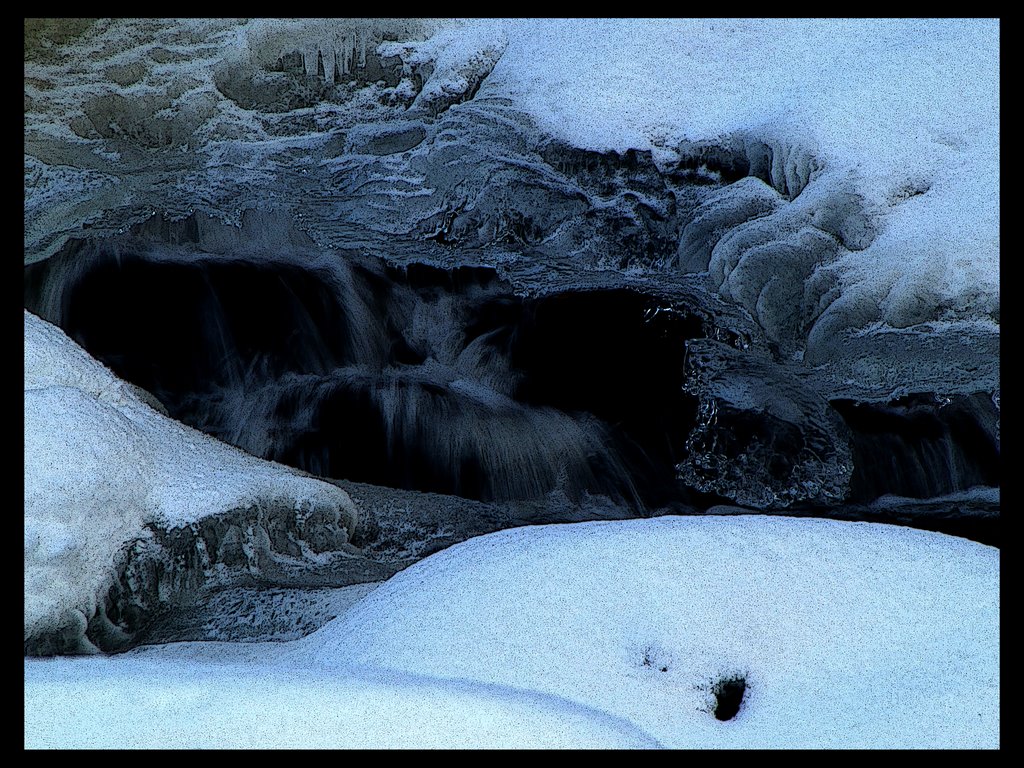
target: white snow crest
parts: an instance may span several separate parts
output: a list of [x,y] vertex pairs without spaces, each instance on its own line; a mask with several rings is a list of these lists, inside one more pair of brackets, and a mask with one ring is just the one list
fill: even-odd
[[[510,43],[480,93],[509,98],[534,117],[544,129],[576,146],[600,149],[650,148],[662,152],[692,144],[763,143],[771,164],[762,171],[774,187],[792,197],[816,186],[822,201],[793,206],[797,210],[819,209],[818,217],[835,218],[834,204],[823,197],[855,178],[853,192],[878,238],[840,238],[849,249],[836,264],[842,298],[825,315],[842,315],[840,326],[879,320],[903,328],[945,314],[951,318],[999,315],[999,22],[995,19],[710,19],[550,20],[503,22]],[[752,169],[762,161],[747,147]],[[778,237],[796,233],[783,226]],[[784,215],[771,223],[785,226]]]
[[367,749],[581,749],[658,748],[659,744],[632,724],[551,696],[498,687],[375,670],[352,671],[339,675],[275,665],[272,644],[259,646],[259,660],[249,664],[207,664],[159,653],[111,658],[25,660],[25,747],[31,749],[48,748]]

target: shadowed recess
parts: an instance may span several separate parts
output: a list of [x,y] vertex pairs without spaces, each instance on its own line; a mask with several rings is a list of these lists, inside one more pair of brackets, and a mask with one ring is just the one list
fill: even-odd
[[977,486],[999,486],[999,451],[996,436],[998,412],[990,397],[980,394],[939,399],[931,395],[913,395],[885,404],[858,403],[846,400],[833,401],[832,405],[840,413],[851,430],[854,467],[849,500],[855,502],[869,501],[885,494],[921,498],[945,495]]
[[[59,255],[25,268],[25,306],[56,324],[118,375],[154,394],[174,417],[251,453],[327,477],[491,501],[543,498],[554,492],[578,502],[587,494],[602,495],[641,511],[729,502],[713,493],[736,493],[746,476],[727,482],[724,490],[699,493],[677,477],[697,420],[697,398],[688,390],[685,343],[708,333],[695,313],[659,311],[665,300],[630,287],[572,288],[525,299],[493,269],[484,267],[389,266],[383,259],[314,252],[277,257],[216,256],[196,250],[195,238],[154,233],[158,240],[73,242]],[[998,484],[998,409],[986,393],[967,396],[916,395],[886,404],[831,401],[850,431],[853,470],[845,503],[866,504],[885,494],[922,499]],[[714,454],[739,471],[744,446],[760,445],[765,477],[789,479],[807,441],[798,423],[783,422],[759,408],[731,409],[723,403],[712,431]],[[733,351],[730,366],[750,365],[753,359]]]
[[650,311],[653,300],[629,289],[556,294],[529,300],[514,295],[493,270],[482,268],[388,267],[376,260],[320,259],[314,269],[289,261],[227,259],[193,253],[185,243],[174,258],[78,246],[26,270],[26,306],[59,323],[75,340],[122,377],[155,394],[174,417],[254,454],[321,475],[401,488],[448,493],[486,501],[538,498],[557,491],[578,502],[588,492],[642,509],[690,499],[673,474],[694,419],[695,400],[682,391],[684,340],[703,333],[699,320]]

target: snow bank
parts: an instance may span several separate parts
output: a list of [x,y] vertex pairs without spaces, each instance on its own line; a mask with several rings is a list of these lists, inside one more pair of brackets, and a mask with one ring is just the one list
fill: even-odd
[[345,491],[274,464],[259,460],[170,419],[145,404],[131,385],[119,380],[58,329],[26,311],[24,360],[25,416],[25,636],[62,630],[78,636],[85,651],[84,625],[97,609],[97,599],[110,583],[120,551],[152,522],[168,528],[186,525],[204,517],[251,505],[286,505],[300,516],[318,514],[343,523],[351,534],[357,511]]
[[[868,748],[990,748],[999,746],[999,551],[962,539],[894,526],[753,516],[741,518],[672,518],[513,529],[468,541],[424,560],[392,578],[341,618],[294,644],[295,660],[312,658],[331,669],[371,665],[445,678],[514,686],[554,695],[629,720],[669,747]],[[726,722],[714,717],[716,685],[740,677],[747,684],[738,714]]]
[[484,88],[510,96],[533,113],[545,129],[581,147],[621,149],[666,144],[665,139],[707,140],[742,131],[776,129],[782,138],[803,142],[830,159],[852,161],[867,169],[899,174],[898,162],[907,160],[934,168],[953,151],[982,146],[992,153],[998,124],[999,21],[995,19],[547,19],[504,22],[509,44]]
[[550,696],[473,683],[432,680],[421,676],[365,670],[338,675],[274,666],[272,643],[254,665],[197,664],[192,660],[119,657],[25,662],[25,748],[123,749],[142,748],[335,748],[358,749],[403,748],[652,748],[659,744],[631,724]]
[[[640,747],[743,748],[992,748],[999,747],[999,551],[954,537],[885,525],[748,516],[661,519],[528,527],[479,537],[427,558],[384,583],[333,622],[302,640],[283,643],[184,643],[144,648],[114,657],[25,661],[25,739],[27,747],[355,747]],[[722,681],[743,679],[745,686],[736,716],[724,721]]]
[[[999,22],[995,19],[803,19],[575,20],[510,21],[508,46],[480,93],[508,97],[535,117],[543,128],[574,145],[597,149],[650,148],[670,161],[679,146],[745,144],[767,150],[772,185],[795,196],[809,183],[818,187],[816,202],[807,213],[832,217],[848,191],[856,198],[875,237],[852,243],[833,268],[838,279],[837,306],[823,310],[825,325],[846,324],[866,313],[897,328],[945,317],[998,316],[999,276]],[[773,227],[780,242],[799,227],[769,216],[761,226]],[[845,193],[830,202],[821,189]]]

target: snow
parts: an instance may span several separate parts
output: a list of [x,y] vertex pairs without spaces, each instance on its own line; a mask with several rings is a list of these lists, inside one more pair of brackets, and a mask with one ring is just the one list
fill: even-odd
[[[115,657],[25,661],[26,747],[488,747],[865,748],[995,748],[999,746],[999,550],[953,537],[893,526],[759,516],[733,518],[712,516],[535,526],[478,537],[422,560],[381,585],[338,618],[302,640],[283,643],[184,643],[138,649]],[[713,716],[715,682],[740,674],[748,685],[737,717],[723,722]]]
[[[53,254],[76,224],[88,222],[135,199],[171,206],[153,186],[164,170],[148,170],[127,155],[117,163],[101,162],[110,153],[97,134],[117,129],[145,145],[197,153],[193,168],[177,180],[188,201],[230,221],[268,197],[258,192],[281,170],[275,152],[320,145],[313,139],[369,121],[400,118],[377,103],[373,84],[359,90],[358,109],[323,103],[309,107],[316,129],[266,130],[278,107],[242,108],[228,96],[288,51],[299,50],[310,67],[322,51],[332,80],[334,51],[345,71],[380,38],[379,55],[402,57],[407,72],[423,83],[411,112],[436,113],[480,87],[477,99],[504,100],[532,117],[543,130],[574,145],[601,150],[650,149],[666,168],[690,147],[728,146],[763,164],[770,183],[793,200],[758,225],[781,244],[811,220],[819,224],[856,207],[859,232],[837,255],[822,250],[814,267],[828,277],[816,314],[815,347],[833,349],[844,332],[879,320],[897,329],[936,319],[999,319],[999,19],[794,19],[280,20],[120,20],[100,22],[65,45],[67,60],[32,60],[26,68],[26,173],[31,165],[35,187],[26,204],[27,260]],[[764,279],[742,274],[719,281],[724,291],[740,280],[757,296]],[[62,217],[49,216],[46,202],[59,198]],[[252,97],[272,99],[257,88]]]
[[[999,558],[997,549],[941,534],[874,524],[754,516],[659,519],[520,528],[473,539],[428,558],[395,576],[343,616],[295,644],[295,657],[311,657],[329,669],[369,665],[445,678],[515,686],[561,697],[633,722],[667,746],[682,748],[935,748],[997,747],[998,743]],[[734,674],[746,676],[748,688],[740,714],[726,723],[712,717],[710,690],[716,681]]]
[[177,528],[200,518],[255,504],[285,505],[301,515],[323,513],[354,530],[357,511],[345,491],[276,464],[259,460],[160,414],[135,396],[133,386],[121,381],[55,327],[25,311],[25,419],[25,637],[71,624],[84,631],[86,620],[95,612],[97,599],[112,578],[118,554],[129,542],[142,536],[148,523]]
[[25,566],[25,636],[72,621],[82,634],[88,617],[94,613],[97,596],[109,578],[121,545],[142,533],[146,515],[139,488],[144,488],[153,467],[142,440],[116,409],[71,386],[25,391]]
[[428,65],[430,75],[413,103],[413,107],[436,111],[439,105],[446,106],[473,88],[486,73],[490,72],[502,55],[508,42],[505,32],[500,25],[452,21],[436,30],[426,41],[416,44],[384,43],[377,49],[384,55],[400,56],[405,64],[415,69]]
[[659,744],[631,724],[553,697],[501,687],[372,670],[353,670],[331,675],[269,663],[275,649],[268,645],[252,664],[197,663],[192,659],[116,657],[25,661],[25,748],[188,748],[233,749],[258,748],[348,749],[413,748],[653,748]]
[[827,157],[843,158],[894,172],[893,164],[923,149],[936,161],[954,144],[978,147],[993,138],[998,112],[998,19],[634,19],[630,20],[548,19],[506,22],[509,44],[485,87],[509,96],[533,113],[546,129],[579,146],[629,148],[668,138],[701,141],[740,131],[774,127],[784,137],[816,142]]
[[553,134],[575,145],[597,149],[651,148],[662,152],[683,142],[730,144],[730,137],[765,143],[776,157],[812,164],[811,184],[830,189],[854,189],[879,236],[869,246],[842,254],[837,266],[844,298],[832,312],[843,315],[851,304],[880,307],[881,318],[895,327],[908,327],[937,305],[959,317],[998,313],[999,285],[999,22],[995,19],[767,19],[617,20],[576,19],[508,22],[508,45],[480,94],[509,97]]

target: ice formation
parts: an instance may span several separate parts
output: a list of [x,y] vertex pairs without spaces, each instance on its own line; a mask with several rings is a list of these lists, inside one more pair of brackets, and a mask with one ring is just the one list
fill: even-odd
[[[157,20],[101,21],[59,36],[51,29],[27,30],[26,111],[27,261],[45,257],[80,223],[117,228],[175,203],[234,220],[268,183],[280,194],[299,176],[310,177],[287,196],[305,195],[305,218],[316,217],[316,198],[334,191],[322,172],[351,161],[337,156],[336,139],[364,123],[401,117],[430,120],[467,99],[493,112],[496,100],[515,107],[555,138],[589,150],[652,150],[664,169],[697,161],[714,176],[716,162],[727,156],[780,193],[774,211],[759,210],[759,243],[805,243],[801,282],[808,283],[814,325],[858,328],[878,320],[899,329],[938,319],[990,319],[998,314],[998,216],[993,191],[998,188],[998,20],[587,20],[436,22],[347,20],[162,22]],[[764,279],[731,274],[752,257],[749,245],[729,256],[716,256],[719,286],[732,293],[751,278],[762,289]],[[145,159],[152,150],[170,155],[171,199],[145,200],[140,187],[160,172]],[[415,183],[398,156],[390,159],[390,195],[408,194],[399,178]],[[53,194],[65,185],[79,194],[58,202],[69,223],[55,232]],[[240,88],[265,100],[275,93],[293,94],[280,104],[241,98]],[[829,241],[811,242],[799,234],[805,228],[822,230]]]

